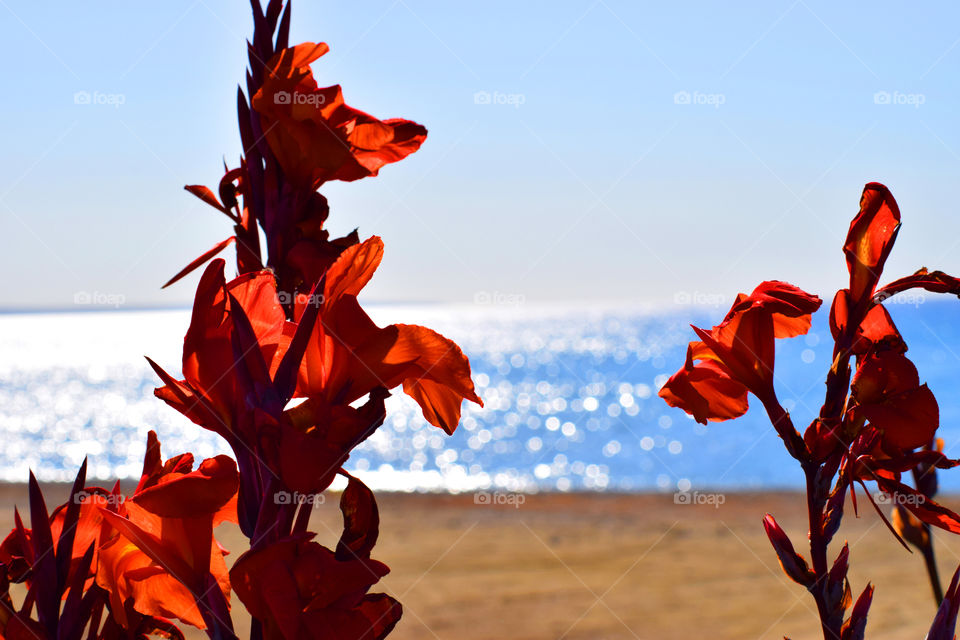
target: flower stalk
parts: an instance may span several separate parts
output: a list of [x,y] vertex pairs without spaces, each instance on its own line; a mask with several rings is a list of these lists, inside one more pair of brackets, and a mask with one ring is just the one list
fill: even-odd
[[[664,384],[659,393],[669,405],[683,409],[701,423],[734,419],[746,412],[750,393],[760,400],[789,454],[800,463],[805,480],[810,565],[801,557],[768,513],[763,523],[787,575],[808,589],[815,600],[824,640],[862,640],[874,588],[869,583],[854,604],[847,575],[849,549],[846,545],[831,564],[829,545],[840,527],[848,488],[856,506],[856,484],[904,548],[908,541],[922,551],[934,595],[941,608],[928,637],[952,638],[957,606],[957,578],[942,597],[933,552],[931,526],[960,534],[960,516],[935,502],[936,470],[956,467],[960,461],[947,458],[934,443],[940,413],[934,394],[920,380],[915,366],[906,356],[906,344],[883,303],[895,294],[917,288],[936,293],[960,294],[960,279],[924,269],[879,288],[878,283],[900,227],[900,208],[885,186],[872,182],[864,188],[859,212],[853,219],[843,248],[850,278],[848,287],[836,293],[830,311],[830,328],[834,340],[833,361],[827,374],[824,404],[801,438],[777,398],[774,386],[775,341],[807,333],[821,300],[788,283],[765,281],[750,294],[740,294],[722,322],[708,331],[694,327],[700,341],[689,344],[685,365]],[[874,482],[882,498],[896,506],[889,519],[865,485]],[[916,489],[900,481],[905,472],[911,472]]]

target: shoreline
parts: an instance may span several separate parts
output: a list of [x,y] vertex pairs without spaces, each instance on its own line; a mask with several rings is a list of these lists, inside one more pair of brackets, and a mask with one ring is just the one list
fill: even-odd
[[[372,555],[393,570],[372,590],[390,593],[403,603],[405,614],[390,639],[455,638],[462,640],[544,640],[633,639],[680,640],[700,636],[723,640],[790,638],[797,640],[818,638],[819,628],[810,595],[784,575],[760,524],[764,514],[771,511],[802,553],[806,531],[805,502],[800,491],[725,492],[723,504],[677,504],[670,493],[542,493],[526,495],[522,504],[476,503],[473,494],[414,494],[377,492],[381,516],[380,539]],[[936,612],[921,558],[902,549],[872,509],[861,501],[860,517],[855,519],[848,500],[847,516],[830,549],[835,556],[846,539],[851,547],[851,585],[854,599],[870,579],[877,588],[867,630],[873,640],[923,638]],[[310,522],[321,544],[335,546],[342,524],[336,498],[318,504]],[[947,583],[960,560],[960,537],[937,531],[934,535],[942,582]],[[26,485],[0,482],[0,525],[12,526],[13,504],[27,505]],[[246,542],[234,524],[218,527],[217,537],[230,551],[228,566],[242,553]],[[67,484],[43,485],[49,509],[60,503],[70,488]],[[939,496],[947,507],[958,509],[960,495]],[[235,606],[235,619],[241,638],[248,624]],[[206,637],[199,632],[186,634],[191,638]]]

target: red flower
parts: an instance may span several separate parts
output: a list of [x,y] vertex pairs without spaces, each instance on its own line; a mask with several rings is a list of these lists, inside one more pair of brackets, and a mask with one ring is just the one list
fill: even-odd
[[[49,516],[43,495],[32,473],[29,480],[31,530],[25,527],[18,510],[14,511],[15,527],[0,547],[0,638],[42,638],[79,637],[87,623],[98,596],[89,592],[96,565],[96,552],[102,532],[102,523],[97,506],[108,493],[100,488],[85,488],[86,466],[84,462],[73,485],[68,502],[58,507]],[[9,582],[25,582],[29,592],[24,606],[17,612],[14,608],[9,592]],[[34,608],[37,616],[35,620],[30,617]]]
[[889,345],[903,352],[906,348],[892,320],[880,303],[897,294],[917,288],[936,293],[960,294],[960,280],[940,271],[929,272],[925,267],[911,275],[897,280],[880,289],[876,288],[900,227],[900,213],[897,203],[887,188],[880,183],[869,183],[864,188],[860,203],[860,211],[851,224],[844,247],[850,278],[850,288],[838,291],[831,310],[830,324],[835,340],[852,329],[856,333],[848,338],[853,353],[862,354],[878,343],[886,341]]
[[309,540],[310,535],[279,541],[261,550],[246,552],[230,571],[237,595],[243,601],[251,615],[264,622],[264,638],[294,640],[310,639],[375,640],[386,636],[400,617],[400,604],[384,594],[367,594],[368,589],[388,572],[388,567],[374,560],[337,559],[334,553],[317,543]]
[[[867,311],[853,335],[850,349],[853,354],[862,355],[880,347],[900,352],[906,352],[907,348],[905,343],[886,308],[881,304],[876,304]],[[835,339],[847,331],[846,323],[849,317],[849,291],[843,288],[836,295],[831,313],[831,332]]]
[[748,410],[748,388],[730,376],[729,371],[715,359],[715,355],[701,342],[690,342],[684,367],[672,376],[660,390],[659,395],[671,406],[681,408],[701,423],[705,424],[709,421],[722,421],[738,417]]
[[687,411],[699,422],[728,420],[743,414],[747,408],[747,390],[753,393],[766,405],[776,402],[773,381],[775,339],[801,335],[809,330],[812,315],[821,305],[820,299],[786,283],[772,281],[762,283],[750,295],[740,294],[724,320],[708,332],[694,327],[703,342],[690,342],[685,366],[670,378],[659,394],[669,404]]
[[884,185],[877,183],[869,183],[864,188],[860,203],[860,211],[851,223],[844,247],[850,278],[850,292],[853,304],[860,304],[873,294],[900,227],[900,212],[896,201]]
[[[290,488],[306,492],[321,490],[327,487],[351,449],[368,437],[384,420],[383,400],[387,390],[400,385],[421,407],[424,417],[432,424],[452,434],[459,421],[461,404],[465,398],[482,406],[471,381],[469,362],[456,343],[425,327],[399,324],[378,328],[358,304],[356,296],[371,278],[382,258],[383,244],[379,238],[373,237],[346,250],[326,273],[322,305],[299,369],[295,395],[307,400],[288,411],[279,429],[280,476]],[[369,400],[358,409],[349,404],[366,396]],[[303,318],[305,304],[301,301],[296,311],[296,318]]]
[[278,52],[266,66],[263,84],[251,101],[252,108],[260,114],[262,129],[270,148],[288,178],[299,185],[315,189],[328,180],[352,181],[369,176],[375,176],[383,165],[401,160],[418,149],[427,136],[426,128],[416,123],[401,119],[379,120],[344,103],[340,85],[318,88],[309,65],[330,50],[326,44],[305,43]]
[[853,422],[868,421],[868,426],[880,433],[882,449],[893,453],[912,450],[930,443],[939,424],[939,411],[936,399],[926,384],[920,385],[917,369],[909,359],[901,353],[887,351],[869,356],[858,368],[852,384],[852,401],[851,414],[862,419],[852,418]]
[[198,285],[191,322],[184,340],[182,368],[184,380],[178,382],[150,361],[166,385],[156,390],[156,395],[198,424],[220,434],[232,445],[247,427],[251,412],[246,398],[252,384],[239,376],[240,371],[235,365],[237,361],[235,329],[230,310],[232,297],[243,309],[256,336],[262,358],[275,369],[279,362],[281,341],[285,344],[284,331],[287,323],[279,303],[273,278],[266,272],[245,274],[227,284],[223,275],[224,262],[218,258],[207,267]]
[[[459,421],[461,402],[466,399],[482,405],[471,380],[469,362],[456,344],[427,328],[401,324],[378,328],[361,308],[355,298],[379,266],[383,248],[380,238],[375,237],[346,249],[325,274],[322,301],[302,295],[296,307],[297,322],[285,321],[273,276],[268,272],[249,274],[225,283],[222,260],[213,261],[204,274],[198,288],[191,324],[184,342],[183,381],[179,382],[155,366],[167,386],[157,390],[157,395],[199,424],[224,436],[239,453],[258,451],[292,490],[319,491],[326,487],[351,450],[384,421],[383,401],[387,390],[400,385],[419,403],[426,420],[452,434]],[[282,363],[292,351],[303,354],[289,381],[280,379]],[[307,398],[303,403],[284,411],[290,397]],[[368,402],[360,408],[350,405],[366,396]],[[299,330],[304,339],[294,350]]]
[[202,629],[214,618],[219,625],[228,625],[230,586],[223,552],[213,536],[213,527],[224,521],[236,522],[236,500],[238,477],[235,463],[225,455],[205,460],[193,471],[193,454],[183,454],[161,463],[160,446],[155,433],[150,431],[142,478],[131,499],[115,506],[113,510],[101,508],[102,516],[118,533],[101,547],[97,583],[110,594],[111,611],[122,626],[130,628],[125,604],[130,598],[135,612],[149,616],[172,617]]
[[[402,384],[405,392],[417,401],[428,421],[452,434],[459,422],[461,402],[465,399],[482,406],[482,402],[474,390],[468,361],[456,343],[423,326],[398,324],[379,329],[358,304],[356,297],[379,266],[383,253],[383,242],[375,236],[360,244],[349,247],[326,273],[323,305],[300,369],[297,390],[297,397],[322,398],[331,403],[349,404],[377,387],[389,389]],[[299,318],[303,310],[302,304],[296,313]]]
[[368,488],[356,479],[348,476],[349,483],[341,499],[341,507],[345,520],[345,529],[335,553],[311,540],[314,534],[303,534],[275,542],[263,548],[249,551],[238,559],[230,573],[235,592],[253,616],[262,622],[264,640],[381,640],[391,631],[401,616],[401,605],[386,594],[368,594],[369,588],[390,571],[386,565],[370,558],[370,552],[377,538],[379,517],[374,499]]

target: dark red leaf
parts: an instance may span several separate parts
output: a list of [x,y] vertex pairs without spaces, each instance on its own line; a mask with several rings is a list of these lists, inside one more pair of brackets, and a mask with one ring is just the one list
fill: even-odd
[[195,259],[168,281],[161,288],[165,288],[178,281],[215,256],[235,240],[235,236],[231,236],[226,239],[218,243]]
[[324,290],[324,284],[322,280],[311,290],[305,309],[300,317],[297,329],[288,349],[280,363],[274,377],[274,387],[284,406],[294,394],[300,365],[314,328],[321,304],[320,299],[316,292]]
[[233,217],[229,210],[221,204],[212,191],[208,187],[201,185],[188,185],[183,188],[209,205],[226,214],[229,216]]
[[51,636],[55,635],[57,622],[59,615],[60,591],[58,585],[57,568],[48,513],[43,496],[34,474],[30,471],[29,480],[29,495],[32,533],[31,540],[33,545],[34,559],[32,567],[32,580],[37,589],[36,594],[36,603],[38,620]]
[[944,598],[941,603],[933,623],[925,640],[953,640],[958,613],[960,609],[960,569],[959,566],[952,579]]
[[[61,532],[56,549],[56,559],[59,589],[61,593],[66,587],[66,582],[72,558],[77,525],[79,521],[81,502],[80,494],[84,490],[87,462],[85,457],[71,490],[65,513]],[[80,567],[87,567],[89,564],[81,564]]]

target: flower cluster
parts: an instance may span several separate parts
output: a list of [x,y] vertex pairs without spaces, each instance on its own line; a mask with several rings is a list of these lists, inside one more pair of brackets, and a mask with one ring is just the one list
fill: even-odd
[[[242,89],[238,93],[239,128],[244,150],[239,166],[226,170],[215,193],[203,185],[189,185],[186,189],[231,219],[236,232],[190,263],[164,286],[174,283],[236,241],[238,272],[243,274],[271,268],[283,295],[285,313],[291,320],[295,295],[309,292],[344,250],[360,241],[356,231],[342,238],[331,238],[324,225],[329,214],[328,200],[316,190],[329,181],[353,181],[377,175],[382,166],[399,161],[418,150],[428,135],[421,124],[401,119],[380,120],[345,103],[340,85],[319,88],[309,66],[330,50],[326,43],[305,43],[287,48],[291,2],[271,1],[261,14],[259,0],[253,0],[255,32],[249,49],[248,100]],[[262,259],[258,227],[262,232],[268,259]]]
[[481,403],[474,390],[467,359],[456,344],[426,328],[409,324],[377,327],[358,304],[356,297],[380,262],[383,243],[375,237],[347,249],[326,272],[322,290],[299,297],[292,322],[285,319],[272,273],[265,271],[246,274],[226,283],[223,260],[214,260],[205,271],[198,287],[192,320],[185,338],[182,369],[185,380],[176,380],[157,365],[153,365],[165,384],[156,394],[199,425],[220,435],[232,446],[241,470],[240,515],[243,531],[254,538],[262,503],[279,488],[307,495],[325,491],[351,451],[381,425],[385,417],[384,402],[390,388],[400,386],[421,405],[426,420],[450,433],[458,426],[462,399]]
[[[944,456],[935,435],[940,423],[937,401],[906,354],[907,346],[883,303],[894,295],[913,289],[960,295],[960,279],[923,269],[880,288],[880,279],[900,226],[900,210],[886,186],[870,182],[863,191],[859,211],[852,222],[843,248],[849,273],[849,286],[836,292],[828,321],[835,343],[824,405],[801,436],[775,394],[775,340],[806,334],[822,300],[788,283],[765,281],[749,295],[740,294],[723,322],[708,331],[693,327],[700,340],[689,344],[685,365],[664,384],[659,394],[670,406],[679,407],[703,424],[737,418],[747,411],[749,393],[761,402],[790,455],[798,460],[806,476],[811,564],[797,551],[771,514],[766,516],[763,524],[787,575],[809,589],[817,602],[825,639],[862,639],[874,587],[868,584],[853,607],[847,575],[849,550],[846,544],[830,566],[826,549],[840,526],[848,490],[856,507],[855,483],[863,487],[865,495],[902,544],[912,543],[924,552],[935,596],[944,603],[929,637],[951,638],[959,604],[956,576],[944,598],[935,572],[930,525],[960,534],[960,516],[931,499],[936,492],[936,471],[960,464]],[[864,483],[872,482],[895,506],[891,524]],[[915,488],[903,483],[902,474],[912,472]]]
[[[385,400],[397,386],[418,403],[426,420],[450,435],[457,428],[464,399],[482,405],[473,385],[468,360],[456,344],[426,327],[401,324],[377,327],[356,299],[381,263],[384,243],[375,235],[362,242],[357,232],[332,240],[324,225],[330,211],[326,198],[317,191],[326,181],[357,181],[416,151],[427,137],[425,127],[402,119],[380,120],[345,104],[340,86],[318,87],[309,66],[329,50],[325,44],[288,45],[291,14],[290,0],[252,1],[254,24],[246,86],[238,95],[239,129],[244,151],[237,167],[227,167],[216,191],[194,184],[185,189],[231,219],[235,233],[187,265],[166,286],[208,263],[198,284],[178,377],[148,359],[163,384],[155,395],[201,427],[221,435],[235,454],[203,461],[195,471],[191,453],[162,462],[156,434],[150,433],[142,478],[132,495],[85,486],[85,464],[67,502],[48,515],[39,487],[31,477],[31,530],[19,520],[0,550],[0,638],[183,638],[176,621],[204,629],[211,638],[236,638],[229,611],[233,593],[252,615],[252,639],[383,639],[400,619],[402,606],[390,596],[368,592],[390,569],[370,556],[379,534],[379,515],[372,491],[342,468],[352,451],[385,421]],[[340,473],[347,481],[340,502],[344,525],[336,550],[317,543],[310,529],[311,506]],[[251,543],[229,570],[212,530],[223,521],[235,522]],[[215,256],[233,243],[236,247],[236,277],[228,276],[226,262]],[[23,604],[15,608],[7,586],[24,581],[29,589]]]
[[[152,634],[174,638],[183,637],[170,618],[204,629],[230,630],[230,584],[223,551],[213,536],[214,527],[225,521],[236,522],[237,466],[227,455],[205,460],[195,470],[193,455],[184,454],[162,461],[157,434],[150,432],[140,481],[130,496],[122,494],[118,484],[111,490],[85,485],[86,463],[81,467],[67,502],[48,513],[39,485],[30,477],[30,528],[26,528],[17,512],[15,527],[0,546],[2,591],[0,595],[0,637],[41,639],[80,638],[89,625],[89,637],[107,640],[123,638],[145,638]],[[28,594],[19,608],[14,607],[9,591],[10,583],[26,583]]]

